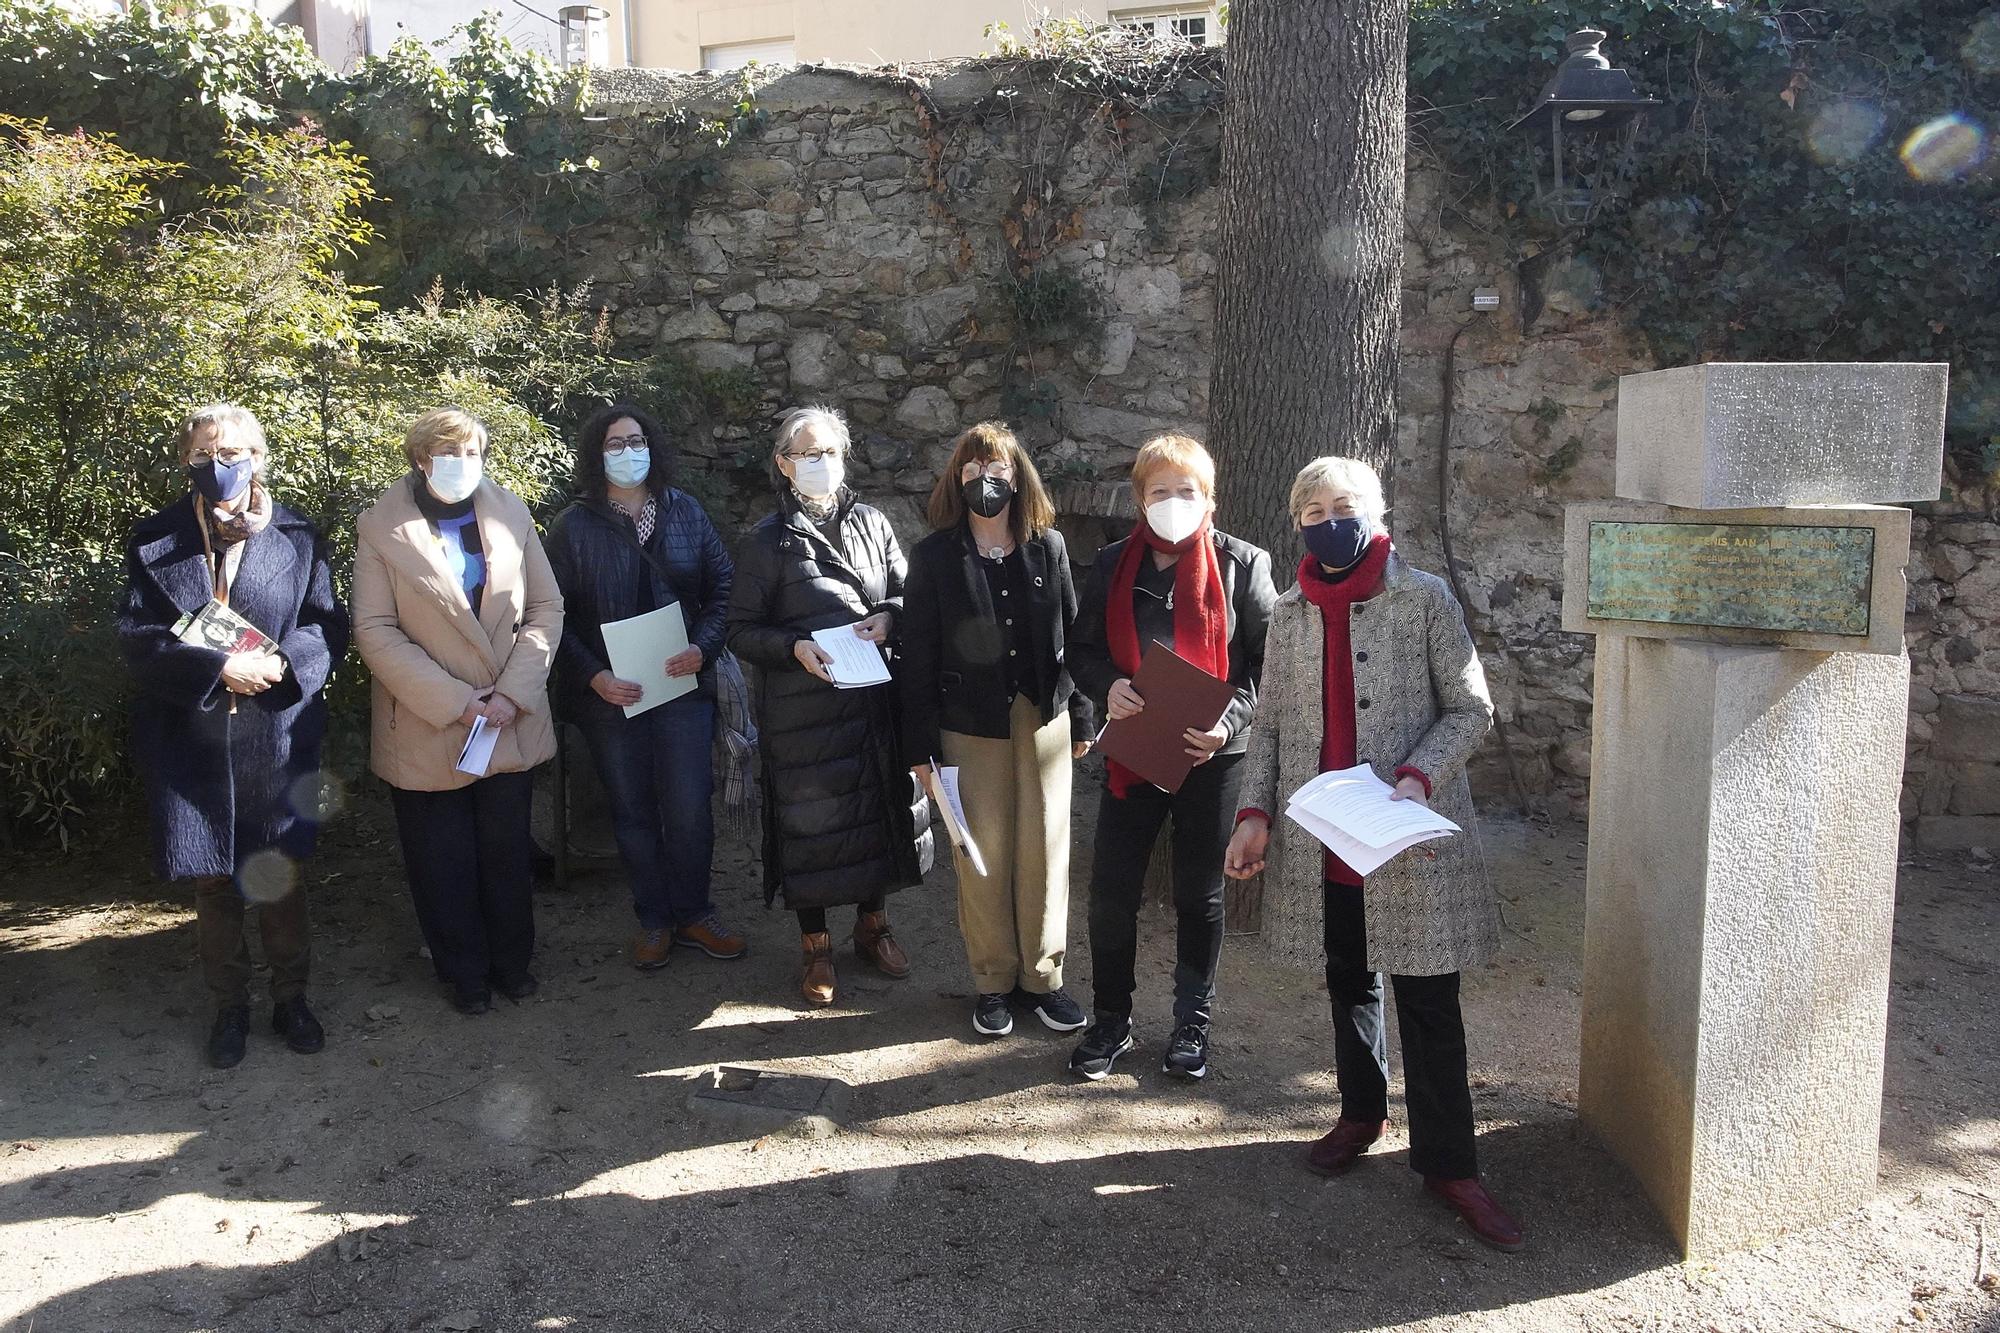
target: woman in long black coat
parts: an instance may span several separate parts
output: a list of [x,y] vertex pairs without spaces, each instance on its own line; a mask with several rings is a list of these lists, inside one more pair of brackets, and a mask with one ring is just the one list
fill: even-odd
[[832,1004],[835,986],[826,909],[852,904],[859,910],[853,939],[859,955],[891,978],[907,976],[910,963],[888,927],[886,895],[920,881],[933,858],[927,804],[900,759],[894,686],[839,689],[828,674],[829,656],[812,641],[812,631],[854,624],[861,639],[882,647],[891,641],[900,607],[906,563],[886,516],[855,498],[842,482],[849,435],[841,414],[822,407],[791,412],[780,425],[773,457],[780,477],[780,510],[757,524],[739,548],[729,619],[729,647],[761,671],[759,728],[762,740],[766,896],[798,914],[802,936],[801,992],[812,1005]]
[[[195,411],[179,430],[179,455],[189,474],[191,492],[135,525],[127,550],[127,584],[116,628],[133,677],[132,750],[152,811],[155,869],[164,879],[193,881],[203,976],[218,1007],[207,1054],[218,1068],[239,1062],[247,1041],[250,958],[243,934],[246,906],[255,904],[271,977],[274,1029],[300,1054],[320,1050],[324,1032],[305,1002],[310,947],[305,898],[296,867],[313,853],[321,810],[320,748],[325,726],[324,685],[348,646],[349,616],[335,595],[324,544],[308,520],[270,498],[263,485],[267,445],[260,425],[248,410],[224,404]],[[276,644],[277,653],[236,652],[176,637],[177,621],[218,600]]]

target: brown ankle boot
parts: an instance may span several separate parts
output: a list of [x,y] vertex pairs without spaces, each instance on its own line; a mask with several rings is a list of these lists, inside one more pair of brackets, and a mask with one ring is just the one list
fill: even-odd
[[909,959],[895,939],[884,911],[859,914],[854,933],[854,943],[858,955],[888,977],[899,979],[907,977],[910,969]]
[[835,997],[835,980],[830,935],[825,931],[802,934],[802,966],[800,987],[802,996],[810,1005],[823,1006],[832,1004]]

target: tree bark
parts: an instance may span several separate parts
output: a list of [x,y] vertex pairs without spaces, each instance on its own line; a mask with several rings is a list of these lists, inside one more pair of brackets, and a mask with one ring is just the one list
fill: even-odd
[[[1220,526],[1271,551],[1280,587],[1288,586],[1301,550],[1287,510],[1291,481],[1306,460],[1329,453],[1361,458],[1387,477],[1394,439],[1403,231],[1408,0],[1234,0],[1228,32],[1215,364],[1212,383],[1210,444],[1217,463]],[[1261,919],[1262,877],[1230,888],[1225,916],[1231,930],[1255,930]]]
[[1231,7],[1222,160],[1218,298],[1210,441],[1217,459],[1221,526],[1272,551],[1281,587],[1300,550],[1286,510],[1291,481],[1305,461],[1330,452],[1360,458],[1386,473],[1393,444],[1404,208],[1407,0],[1238,0]]

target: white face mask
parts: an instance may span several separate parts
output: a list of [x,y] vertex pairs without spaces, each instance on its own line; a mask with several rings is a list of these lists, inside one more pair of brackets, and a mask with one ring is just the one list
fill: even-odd
[[1177,545],[1189,538],[1199,529],[1207,514],[1207,507],[1203,502],[1177,497],[1170,497],[1146,506],[1145,515],[1152,532],[1169,545]]
[[431,469],[428,475],[428,487],[438,498],[449,504],[456,504],[471,496],[480,484],[483,475],[482,460],[477,457],[439,456],[431,459]]
[[793,460],[791,477],[794,487],[804,496],[817,500],[834,496],[844,480],[844,462],[837,454],[824,457]]
[[650,471],[650,450],[645,447],[630,447],[620,453],[605,455],[606,476],[612,484],[622,487],[635,487],[645,481]]

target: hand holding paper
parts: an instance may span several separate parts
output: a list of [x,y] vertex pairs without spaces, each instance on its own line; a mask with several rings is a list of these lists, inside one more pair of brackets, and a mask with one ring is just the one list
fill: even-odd
[[1365,763],[1349,769],[1322,773],[1299,788],[1290,798],[1286,813],[1295,822],[1315,836],[1352,869],[1364,877],[1410,846],[1461,831],[1457,824],[1414,800],[1391,800],[1391,789]]
[[935,783],[935,789],[943,792],[939,807],[950,840],[966,857],[974,871],[982,877],[988,873],[981,853],[967,827],[959,783],[960,770],[957,766],[941,767],[932,762],[929,771]]
[[859,629],[865,622],[814,631],[811,640],[833,660],[825,667],[833,684],[840,688],[856,688],[889,683],[891,677],[880,649],[860,636]]
[[601,628],[613,676],[641,686],[639,701],[622,707],[629,718],[692,691],[698,682],[693,674],[676,675],[669,672],[666,663],[691,650],[687,642],[685,621],[678,602],[638,616],[605,623]]

